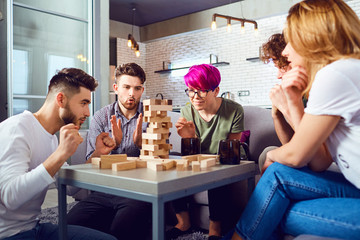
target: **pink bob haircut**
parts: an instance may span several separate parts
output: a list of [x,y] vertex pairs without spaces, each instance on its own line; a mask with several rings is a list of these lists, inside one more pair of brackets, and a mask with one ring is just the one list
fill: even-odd
[[199,90],[210,90],[214,91],[219,85],[221,80],[221,78],[219,70],[215,67],[211,65],[207,64],[202,64],[200,65],[195,65],[191,67],[186,75],[184,76],[185,84],[189,87]]

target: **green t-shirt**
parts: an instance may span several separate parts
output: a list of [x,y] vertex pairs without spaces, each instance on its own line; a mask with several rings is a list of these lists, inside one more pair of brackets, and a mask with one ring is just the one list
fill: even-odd
[[244,114],[243,107],[239,104],[231,100],[227,99],[223,99],[220,107],[217,112],[212,119],[208,122],[202,119],[197,110],[190,104],[186,106],[181,109],[181,116],[187,119],[187,121],[192,121],[195,125],[196,135],[200,138],[201,146],[201,153],[206,154],[217,154],[218,150],[218,144],[220,140],[227,139],[229,133],[238,133],[244,130]]

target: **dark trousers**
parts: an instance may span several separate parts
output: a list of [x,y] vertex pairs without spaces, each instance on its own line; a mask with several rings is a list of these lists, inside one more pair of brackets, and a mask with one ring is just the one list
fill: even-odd
[[[219,187],[214,189],[208,190],[209,215],[210,220],[215,221],[223,221],[226,217],[229,212],[228,211],[228,201],[230,193],[229,192],[228,188],[224,187]],[[190,197],[186,197],[176,200],[175,199],[172,203],[175,213],[179,213],[183,211],[189,211],[189,209],[188,205],[190,201]]]
[[135,239],[144,240],[151,229],[151,221],[152,211],[151,204],[144,202],[97,192],[93,192],[85,199],[81,201],[72,208],[68,214],[68,224],[79,225],[99,230],[100,231],[108,233],[114,236],[120,240]]

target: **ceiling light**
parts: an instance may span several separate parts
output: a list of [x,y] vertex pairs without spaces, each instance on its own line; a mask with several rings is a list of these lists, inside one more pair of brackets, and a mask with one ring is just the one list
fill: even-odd
[[133,36],[134,20],[136,8],[134,7],[131,9],[133,10],[132,23],[132,34],[128,34],[128,40],[127,44],[129,48],[130,46],[135,52],[135,54],[138,58],[140,55],[139,46],[134,37]]
[[232,29],[231,28],[231,19],[227,19],[227,32],[230,33]]
[[258,27],[258,26],[256,21],[243,18],[238,18],[230,16],[222,15],[214,13],[212,17],[212,22],[211,26],[212,30],[215,30],[216,28],[216,18],[223,18],[227,20],[227,30],[228,32],[231,31],[231,20],[238,21],[242,22],[241,23],[241,32],[244,32],[245,28],[244,24],[247,23],[249,23],[254,24],[254,28],[257,33]]

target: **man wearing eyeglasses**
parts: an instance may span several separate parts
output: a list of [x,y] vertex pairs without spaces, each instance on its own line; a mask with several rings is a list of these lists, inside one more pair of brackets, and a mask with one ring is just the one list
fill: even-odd
[[[219,70],[214,66],[206,64],[196,65],[190,68],[188,73],[184,76],[185,84],[189,87],[185,91],[191,101],[191,105],[188,105],[181,109],[181,117],[175,125],[179,135],[183,138],[192,138],[196,137],[200,139],[201,149],[201,153],[206,154],[217,154],[218,146],[219,141],[225,139],[241,139],[241,133],[244,129],[244,115],[242,106],[234,101],[217,97],[219,93],[219,86],[221,78]],[[209,201],[210,220],[209,231],[209,239],[214,240],[221,239],[221,221],[225,219],[228,214],[226,207],[228,205],[222,200],[227,198],[226,193],[222,187],[208,191]],[[173,239],[179,236],[191,232],[191,226],[187,204],[187,199],[183,198],[172,202],[175,210],[178,223],[175,227],[166,232],[166,239]]]

